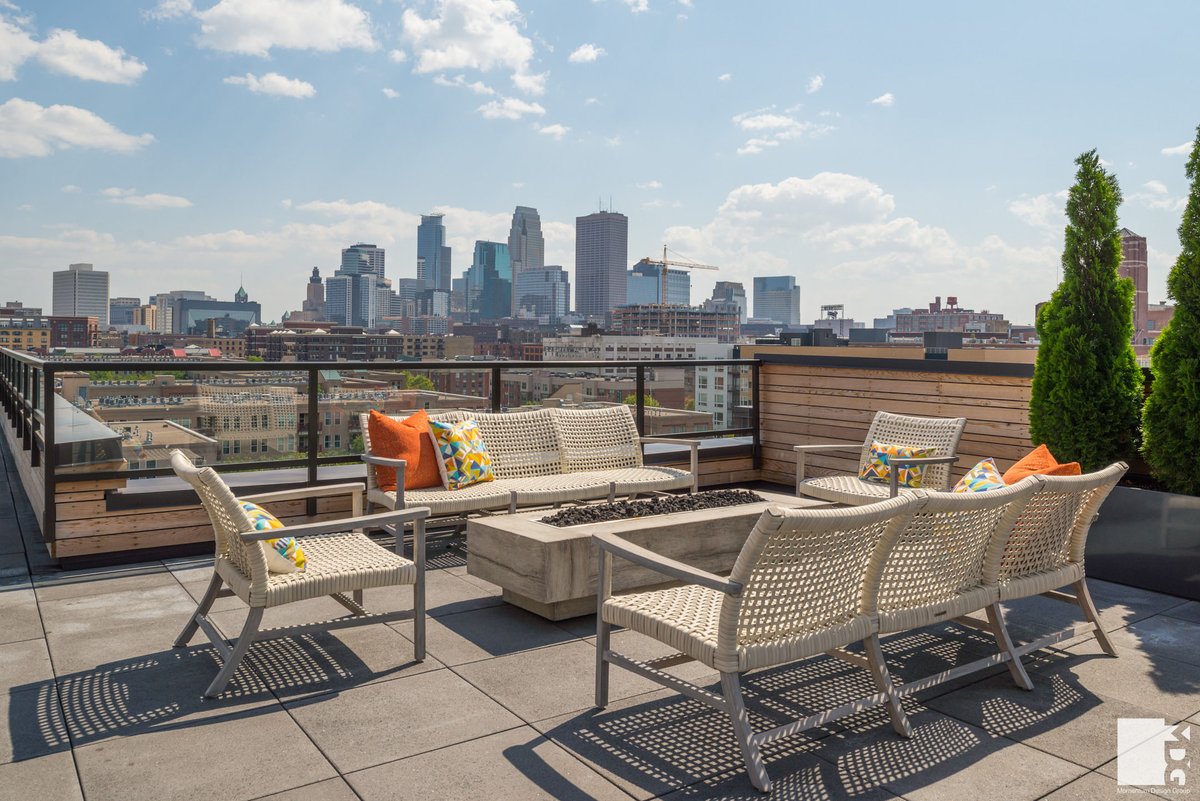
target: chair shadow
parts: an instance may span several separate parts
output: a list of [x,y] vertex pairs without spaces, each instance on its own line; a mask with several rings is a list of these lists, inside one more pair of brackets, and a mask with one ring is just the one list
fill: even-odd
[[405,670],[416,663],[409,662],[381,671],[372,671],[349,648],[328,633],[255,643],[223,693],[215,699],[204,699],[202,694],[220,669],[221,661],[211,645],[175,648],[105,664],[57,678],[13,686],[8,692],[8,719],[14,761],[117,737],[200,726],[277,711],[280,701],[300,695],[332,693]]

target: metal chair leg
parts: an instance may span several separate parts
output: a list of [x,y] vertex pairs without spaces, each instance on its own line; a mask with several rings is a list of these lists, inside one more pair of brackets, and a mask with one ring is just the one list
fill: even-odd
[[595,694],[595,706],[602,708],[608,705],[610,664],[604,656],[610,646],[611,625],[603,619],[603,609],[605,601],[611,594],[612,555],[606,551],[599,551],[598,560],[596,619],[597,623]]
[[1008,669],[1015,684],[1025,690],[1033,690],[1033,684],[1023,665],[1020,656],[1016,651],[1004,619],[1003,613],[998,603],[993,603],[985,609],[990,630],[1000,651],[1008,654]]
[[864,639],[865,652],[870,668],[873,680],[878,690],[886,694],[888,710],[892,725],[897,734],[910,739],[913,734],[911,725],[906,716],[886,665],[877,634],[873,634]]
[[751,783],[757,789],[763,792],[770,792],[771,783],[763,762],[759,746],[754,742],[753,733],[745,707],[741,691],[739,678],[736,672],[721,672],[721,686],[731,720]]
[[1094,625],[1096,638],[1102,649],[1108,655],[1114,657],[1118,656],[1117,652],[1108,635],[1104,630],[1101,624],[1098,613],[1086,584],[1086,580],[1082,578],[1073,584],[1076,594],[1076,600],[1088,621]]
[[264,611],[263,607],[252,607],[249,612],[241,633],[223,667],[204,694],[208,698],[214,698],[222,692],[255,639]]
[[[413,588],[414,659],[418,662],[424,661],[426,654],[426,535],[425,520],[419,519],[413,522],[413,561],[416,567],[416,576]],[[403,530],[400,530],[397,540],[397,553],[402,552],[402,540]]]
[[174,647],[185,647],[199,628],[198,618],[207,615],[219,592],[223,582],[220,576],[214,571],[213,575],[205,592],[198,604],[196,610],[190,618],[179,635],[173,643]]

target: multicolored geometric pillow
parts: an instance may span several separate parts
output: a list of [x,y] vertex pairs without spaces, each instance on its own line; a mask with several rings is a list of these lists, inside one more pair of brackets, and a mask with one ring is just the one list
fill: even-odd
[[969,470],[951,491],[956,493],[977,492],[998,489],[1003,489],[1006,485],[994,459],[989,457],[982,460]]
[[[267,565],[269,572],[284,573],[304,571],[306,566],[306,556],[294,537],[282,537],[264,541]],[[253,502],[238,501],[242,508],[246,513],[256,531],[279,529],[285,529],[284,524],[273,515]]]
[[440,458],[438,464],[444,486],[449,490],[459,489],[478,483],[494,480],[490,458],[476,422],[471,419],[457,423],[449,423],[430,421],[429,432]]
[[[890,460],[900,458],[922,458],[934,455],[929,448],[882,443],[877,441],[872,441],[867,460],[861,467],[859,476],[860,480],[882,483],[890,483]],[[898,483],[900,487],[917,488],[921,486],[923,466],[904,466],[899,468]]]

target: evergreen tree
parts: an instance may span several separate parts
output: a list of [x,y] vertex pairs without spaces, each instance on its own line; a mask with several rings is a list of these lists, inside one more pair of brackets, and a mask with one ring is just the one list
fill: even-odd
[[1033,443],[1046,445],[1059,461],[1079,461],[1084,471],[1092,471],[1114,461],[1128,458],[1137,450],[1143,383],[1131,342],[1133,332],[1132,309],[1134,290],[1132,282],[1117,275],[1122,254],[1117,215],[1121,194],[1116,178],[1103,169],[1095,149],[1077,157],[1076,182],[1068,195],[1062,282],[1038,315],[1037,328],[1040,340],[1030,406],[1030,430]]
[[1156,341],[1151,351],[1153,382],[1152,392],[1145,405],[1143,423],[1144,455],[1155,476],[1175,492],[1200,495],[1200,470],[1197,466],[1197,455],[1200,451],[1200,127],[1185,171],[1191,183],[1190,193],[1179,229],[1181,251],[1168,279],[1168,293],[1176,305],[1174,317]]

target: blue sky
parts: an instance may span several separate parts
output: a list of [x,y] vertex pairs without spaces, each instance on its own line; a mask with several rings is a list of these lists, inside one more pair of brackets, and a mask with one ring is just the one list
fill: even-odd
[[708,295],[715,279],[750,281],[754,275],[796,274],[806,320],[824,303],[841,303],[859,321],[949,295],[1024,323],[1057,282],[1064,198],[1078,153],[1096,146],[1124,187],[1121,223],[1150,238],[1150,300],[1163,300],[1186,186],[1183,163],[1200,114],[1194,100],[1200,6],[1193,3],[1038,3],[816,4],[698,0],[55,0],[0,0],[0,298],[49,306],[50,272],[78,260],[112,271],[112,294],[145,296],[170,289],[199,289],[230,298],[241,279],[268,319],[300,305],[310,266],[335,269],[341,248],[362,240],[386,247],[389,277],[415,276],[415,228],[421,212],[444,211],[458,276],[476,239],[504,240],[514,205],[537,206],[547,235],[547,262],[573,268],[573,221],[604,203],[630,216],[630,261],[664,245],[722,270],[693,274],[693,303]]

